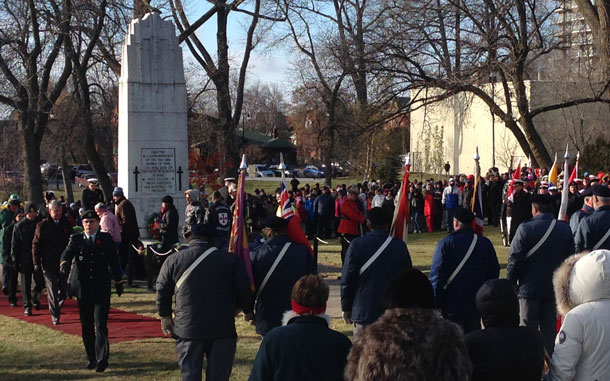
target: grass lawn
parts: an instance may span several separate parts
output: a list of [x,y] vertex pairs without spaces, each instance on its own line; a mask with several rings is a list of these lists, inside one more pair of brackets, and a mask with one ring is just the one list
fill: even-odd
[[[62,333],[40,325],[32,324],[0,315],[0,380],[75,380],[88,379],[153,380],[175,380],[180,378],[175,349],[173,340],[161,338],[111,344],[110,366],[103,375],[84,369],[86,358],[80,337]],[[253,327],[245,323],[240,316],[237,320],[237,329],[239,337],[236,356],[231,380],[247,380],[253,359],[260,344],[260,340]],[[155,294],[140,288],[127,288],[121,299],[113,295],[112,307],[130,311],[149,316],[156,316]],[[435,244],[447,233],[410,235],[408,247],[415,266],[428,272]],[[319,245],[319,272],[325,277],[337,277],[340,272],[340,246],[337,240],[331,240],[328,245]],[[494,242],[502,269],[501,276],[505,276],[508,248],[502,247],[498,228],[486,228],[485,234]],[[351,328],[338,319],[332,319],[332,328],[342,332],[351,337]]]

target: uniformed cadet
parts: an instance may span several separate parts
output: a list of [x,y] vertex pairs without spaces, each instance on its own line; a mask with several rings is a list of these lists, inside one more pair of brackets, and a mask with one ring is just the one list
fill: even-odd
[[228,250],[229,239],[232,225],[232,214],[230,208],[223,202],[223,198],[219,191],[215,191],[213,194],[213,202],[209,207],[205,217],[205,224],[211,227],[215,231],[214,240],[214,246],[221,250]]
[[610,249],[610,188],[603,185],[597,185],[592,188],[592,194],[593,206],[595,210],[591,215],[582,219],[578,227],[575,237],[575,249],[577,253],[586,250]]
[[98,179],[94,178],[87,179],[88,187],[83,190],[81,197],[81,201],[83,210],[94,210],[94,206],[98,203],[104,201],[104,196],[102,191],[98,187],[99,183]]
[[457,208],[453,219],[454,231],[438,243],[435,250],[430,273],[430,280],[434,291],[436,303],[445,318],[452,321],[461,326],[466,334],[480,328],[480,317],[475,303],[476,294],[481,286],[488,280],[499,278],[499,264],[496,253],[492,244],[486,237],[477,235],[472,228],[472,224],[475,217],[471,211],[464,208]]
[[244,310],[246,320],[254,320],[257,334],[264,335],[274,327],[280,326],[284,312],[291,310],[291,293],[294,285],[303,275],[315,274],[315,265],[311,253],[305,245],[294,242],[286,235],[287,220],[274,216],[269,216],[263,222],[264,227],[263,231],[266,235],[268,240],[251,253],[252,268],[257,298]]
[[84,231],[81,233],[73,234],[67,247],[61,255],[60,274],[66,277],[72,267],[70,287],[73,295],[77,296],[82,332],[82,337],[88,360],[86,364],[86,369],[94,369],[98,372],[103,372],[108,365],[109,351],[107,322],[110,305],[110,282],[112,277],[115,282],[116,292],[119,297],[123,292],[123,286],[118,257],[115,245],[110,234],[99,231],[99,220],[97,215],[92,209],[83,213],[82,220]]
[[593,193],[592,195],[593,188],[588,188],[582,192],[580,196],[584,198],[584,203],[582,206],[582,208],[573,213],[569,221],[570,227],[572,231],[574,237],[575,237],[580,223],[583,218],[590,216],[594,212],[593,203]]
[[554,271],[562,263],[564,259],[573,254],[573,239],[568,222],[554,219],[552,200],[548,195],[533,195],[531,199],[531,211],[533,218],[520,224],[511,243],[507,268],[507,277],[518,289],[521,325],[539,328],[544,337],[546,351],[551,355],[553,351],[556,333],[556,306],[552,280]]

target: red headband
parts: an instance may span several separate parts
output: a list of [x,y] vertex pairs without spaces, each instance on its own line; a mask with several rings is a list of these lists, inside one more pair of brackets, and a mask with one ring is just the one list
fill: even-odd
[[326,310],[326,304],[320,307],[309,307],[303,306],[299,304],[293,300],[291,300],[291,303],[292,309],[296,314],[301,315],[316,315],[323,314]]

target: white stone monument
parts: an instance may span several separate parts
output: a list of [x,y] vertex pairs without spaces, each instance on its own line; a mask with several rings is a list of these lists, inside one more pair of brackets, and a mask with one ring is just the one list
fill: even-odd
[[172,196],[180,217],[178,232],[181,232],[186,204],[184,193],[188,186],[187,100],[182,55],[173,23],[164,20],[156,13],[148,13],[141,19],[136,19],[131,22],[122,51],[122,63],[119,90],[118,174],[118,185],[124,189],[125,196],[134,204],[142,237],[148,237],[147,221],[151,215],[161,210],[161,198],[166,195]]

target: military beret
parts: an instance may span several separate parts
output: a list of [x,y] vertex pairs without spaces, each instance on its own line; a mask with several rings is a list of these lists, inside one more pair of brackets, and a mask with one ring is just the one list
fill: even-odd
[[81,218],[82,220],[89,219],[93,219],[98,220],[99,218],[97,214],[94,210],[88,210],[84,212]]
[[263,226],[269,228],[273,230],[281,230],[286,228],[288,224],[288,220],[272,215],[267,217],[263,220]]
[[609,197],[610,199],[610,188],[609,188],[606,186],[601,185],[597,185],[592,187],[593,190],[592,191],[593,195],[600,197]]
[[387,210],[381,207],[373,207],[368,213],[367,218],[371,224],[376,226],[389,225],[391,222],[391,218]]
[[475,216],[474,215],[471,211],[465,208],[457,208],[454,213],[454,218],[458,220],[460,222],[464,224],[471,224],[473,221]]
[[26,214],[30,212],[38,212],[37,205],[33,202],[28,202],[25,206],[24,210]]

